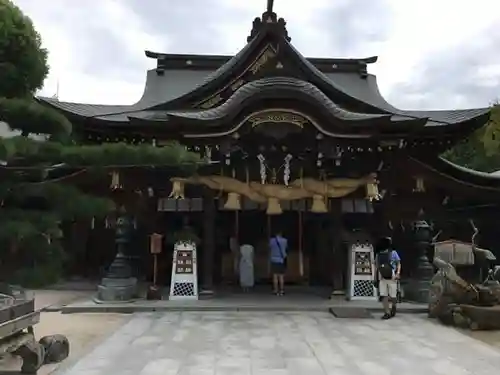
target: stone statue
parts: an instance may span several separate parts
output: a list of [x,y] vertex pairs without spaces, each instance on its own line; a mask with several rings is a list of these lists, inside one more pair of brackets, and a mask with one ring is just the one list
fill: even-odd
[[500,329],[500,283],[493,278],[499,273],[492,269],[483,283],[472,285],[459,276],[453,266],[436,256],[433,263],[438,270],[431,281],[429,296],[429,317],[438,319],[445,324],[476,330],[483,330]]

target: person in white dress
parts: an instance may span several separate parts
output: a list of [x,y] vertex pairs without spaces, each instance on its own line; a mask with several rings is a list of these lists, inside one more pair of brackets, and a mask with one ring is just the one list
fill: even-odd
[[248,243],[244,243],[240,246],[239,269],[239,273],[240,285],[243,290],[246,291],[250,290],[254,285],[254,247]]

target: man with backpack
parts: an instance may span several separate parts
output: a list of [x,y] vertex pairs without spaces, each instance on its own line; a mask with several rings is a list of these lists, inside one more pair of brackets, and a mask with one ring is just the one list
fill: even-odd
[[378,284],[379,294],[382,299],[384,310],[384,314],[381,319],[388,320],[396,315],[399,281],[401,269],[401,260],[397,251],[393,249],[391,238],[387,237],[382,239],[376,247],[376,270],[377,268],[376,283]]

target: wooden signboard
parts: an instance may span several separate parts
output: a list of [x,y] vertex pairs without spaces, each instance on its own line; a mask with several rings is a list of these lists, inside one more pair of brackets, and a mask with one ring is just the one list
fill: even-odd
[[157,254],[161,253],[162,249],[162,241],[163,237],[162,235],[157,233],[153,233],[150,237],[150,250],[151,254]]
[[198,299],[197,269],[196,246],[193,242],[185,242],[179,241],[174,245],[174,249],[172,267],[172,274],[171,278],[169,299],[173,300]]

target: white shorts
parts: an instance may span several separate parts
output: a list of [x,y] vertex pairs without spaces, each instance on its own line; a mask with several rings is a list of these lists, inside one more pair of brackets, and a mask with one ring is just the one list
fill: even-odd
[[398,288],[398,284],[397,280],[395,280],[381,279],[379,285],[379,295],[383,297],[388,297],[396,299],[397,297]]

